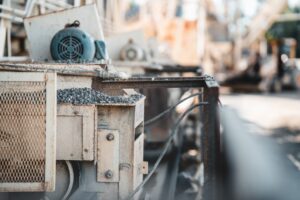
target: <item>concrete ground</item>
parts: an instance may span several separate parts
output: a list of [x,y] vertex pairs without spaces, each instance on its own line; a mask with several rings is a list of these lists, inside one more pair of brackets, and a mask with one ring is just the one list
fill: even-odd
[[[226,179],[234,182],[230,184],[229,190],[225,187],[224,191],[239,191],[238,196],[234,199],[267,200],[296,200],[300,199],[300,92],[284,92],[280,94],[264,94],[254,93],[248,94],[238,93],[221,95],[220,100],[223,105],[235,109],[239,116],[243,120],[238,120],[232,115],[223,115],[226,111],[222,113],[222,117],[229,117],[233,119],[223,119],[224,125],[231,123],[229,127],[233,127],[223,136],[226,138],[225,149],[227,150],[226,159],[230,164],[229,177],[235,177]],[[235,192],[228,192],[229,197]],[[229,185],[227,181],[225,185]]]
[[280,94],[241,94],[243,93],[235,94],[225,94],[221,95],[220,99],[223,105],[233,108],[237,111],[241,118],[245,120],[248,124],[252,124],[251,129],[252,132],[266,136],[269,136],[276,141],[285,153],[289,160],[300,170],[300,92],[293,91],[295,92],[284,92]]

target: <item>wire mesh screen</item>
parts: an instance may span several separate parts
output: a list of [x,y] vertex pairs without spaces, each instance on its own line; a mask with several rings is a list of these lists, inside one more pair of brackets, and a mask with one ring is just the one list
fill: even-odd
[[0,81],[0,185],[3,183],[22,183],[45,182],[45,169],[46,135],[46,82],[8,82]]

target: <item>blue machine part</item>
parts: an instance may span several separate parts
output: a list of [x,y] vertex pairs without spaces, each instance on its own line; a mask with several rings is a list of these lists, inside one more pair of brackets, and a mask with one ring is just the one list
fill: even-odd
[[87,33],[83,31],[77,27],[67,27],[57,33],[56,33],[51,42],[51,46],[50,49],[52,58],[57,61],[71,61],[75,62],[82,61],[93,61],[96,51],[94,39]]
[[106,45],[104,41],[100,40],[96,40],[95,43],[96,49],[96,53],[95,58],[99,60],[106,59],[107,59],[108,55],[107,57]]

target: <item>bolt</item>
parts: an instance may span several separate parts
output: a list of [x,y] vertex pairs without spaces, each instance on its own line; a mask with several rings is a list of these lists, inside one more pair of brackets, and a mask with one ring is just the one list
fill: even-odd
[[107,140],[110,141],[114,140],[114,135],[111,133],[109,133],[106,137]]
[[107,170],[105,173],[105,177],[108,179],[111,179],[113,176],[113,172],[111,170]]

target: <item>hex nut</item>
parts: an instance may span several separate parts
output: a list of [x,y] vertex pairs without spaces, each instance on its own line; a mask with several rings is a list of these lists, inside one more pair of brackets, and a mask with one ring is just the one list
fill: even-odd
[[74,115],[78,115],[80,113],[78,111],[74,111]]
[[111,133],[109,133],[106,137],[107,140],[110,141],[114,140],[114,135]]
[[107,170],[105,173],[105,177],[108,179],[111,179],[113,176],[113,172],[111,170]]

